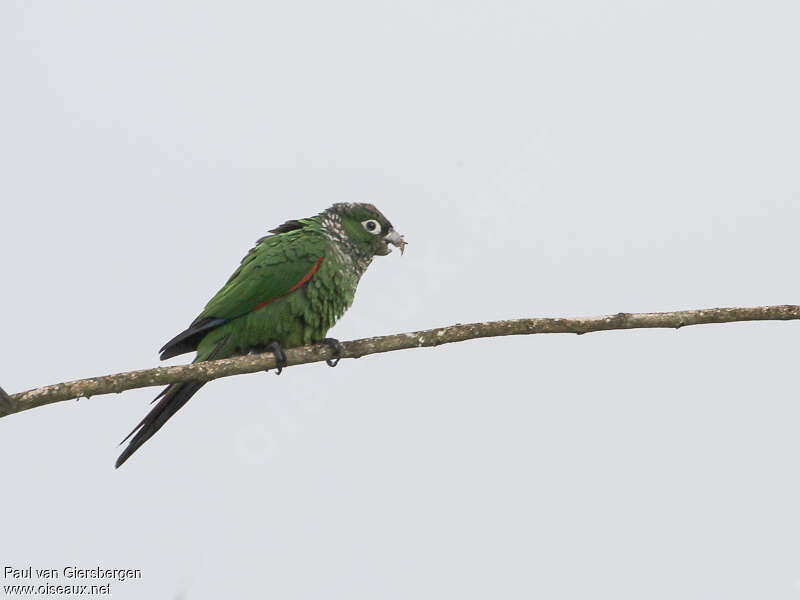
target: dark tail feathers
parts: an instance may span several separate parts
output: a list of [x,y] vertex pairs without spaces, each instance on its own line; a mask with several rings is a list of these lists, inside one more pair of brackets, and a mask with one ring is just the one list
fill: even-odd
[[159,351],[161,360],[165,360],[181,354],[190,352],[196,350],[198,345],[205,335],[214,329],[225,323],[228,319],[208,317],[195,320],[190,327],[176,336],[164,345]]
[[163,426],[165,422],[177,412],[206,382],[191,382],[171,384],[158,396],[162,397],[156,405],[122,442],[123,443],[133,436],[128,445],[116,461],[115,468],[119,468],[130,456]]

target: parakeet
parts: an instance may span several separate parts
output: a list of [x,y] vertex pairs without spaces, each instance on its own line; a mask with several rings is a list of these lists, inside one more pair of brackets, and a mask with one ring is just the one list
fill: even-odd
[[[339,341],[324,336],[351,304],[359,281],[375,255],[388,255],[390,243],[404,251],[407,242],[372,204],[338,203],[314,217],[287,221],[258,240],[226,283],[208,303],[191,325],[164,345],[159,352],[162,360],[193,351],[197,352],[194,362],[218,359],[258,351],[273,351],[280,367],[286,363],[283,349],[317,343],[326,343],[340,353]],[[168,385],[156,398],[157,404],[123,441],[131,440],[115,463],[118,468],[206,383],[198,381]]]

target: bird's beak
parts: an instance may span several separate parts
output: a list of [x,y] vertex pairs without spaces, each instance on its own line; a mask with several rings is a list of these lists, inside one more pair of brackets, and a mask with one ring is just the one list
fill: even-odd
[[383,238],[384,242],[382,250],[379,254],[383,255],[387,255],[392,251],[388,246],[389,242],[400,249],[402,255],[407,244],[404,240],[404,237],[398,233],[394,229],[390,229]]

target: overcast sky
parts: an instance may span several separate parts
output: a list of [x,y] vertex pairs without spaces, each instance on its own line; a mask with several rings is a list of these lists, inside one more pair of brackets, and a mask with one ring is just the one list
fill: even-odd
[[[338,201],[374,202],[406,237],[408,251],[377,258],[363,279],[352,308],[330,333],[343,340],[488,319],[800,303],[797,230],[800,217],[800,8],[796,1],[475,1],[363,0],[276,2],[5,2],[0,4],[2,92],[0,99],[2,334],[0,383],[9,393],[71,379],[157,366],[157,349],[194,318],[259,236],[287,219],[311,216]],[[119,471],[113,469],[119,442],[147,411],[156,388],[47,406],[0,420],[1,497],[0,566],[141,568],[141,580],[111,583],[113,599],[330,598],[796,599],[800,597],[800,398],[797,382],[800,324],[787,322],[714,325],[683,329],[491,339],[344,361],[335,370],[319,364],[220,380],[208,385]]]

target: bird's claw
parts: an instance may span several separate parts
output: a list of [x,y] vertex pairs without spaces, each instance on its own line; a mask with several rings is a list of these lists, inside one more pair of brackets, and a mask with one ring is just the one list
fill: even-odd
[[12,401],[8,394],[0,387],[0,409],[7,411],[12,409],[13,405]]
[[284,367],[288,366],[288,362],[284,351],[281,345],[277,342],[274,341],[267,344],[263,350],[271,352],[275,355],[276,363],[276,375],[280,375]]
[[336,367],[342,357],[343,348],[341,343],[337,339],[333,338],[325,338],[320,341],[320,343],[326,345],[332,349],[334,353],[334,359],[326,359],[327,365],[331,367]]

